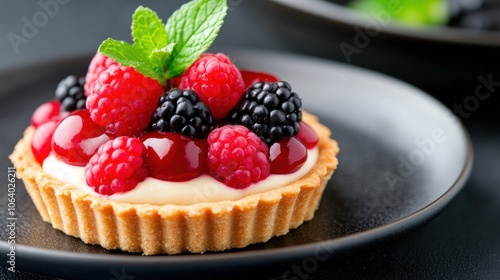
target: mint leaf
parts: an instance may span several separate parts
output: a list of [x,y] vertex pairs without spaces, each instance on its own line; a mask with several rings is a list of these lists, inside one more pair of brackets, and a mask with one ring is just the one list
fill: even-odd
[[131,66],[144,75],[157,80],[166,86],[166,80],[180,75],[204,52],[209,48],[221,27],[228,8],[226,0],[193,0],[183,6],[172,15],[165,26],[155,12],[140,5],[133,14],[131,30],[133,41],[133,45],[123,41],[118,41],[110,38],[104,41],[99,48],[99,52],[113,59],[124,66]]
[[113,59],[124,66],[131,66],[144,75],[157,80],[164,85],[166,84],[163,74],[166,70],[166,63],[173,48],[173,44],[168,44],[168,36],[162,21],[155,12],[148,8],[139,5],[132,17],[132,24],[131,28],[133,41],[133,46],[126,42],[109,39],[105,40],[99,48],[99,52]]
[[134,48],[141,50],[147,54],[151,53],[154,50],[160,49],[164,47],[168,44],[168,36],[162,21],[155,12],[148,8],[141,6],[139,6],[134,13],[132,19],[132,24],[131,28],[134,45]]
[[227,12],[227,4],[226,0],[195,0],[184,5],[169,18],[165,27],[166,31],[169,35],[171,42],[176,42],[173,50],[167,62],[165,78],[171,78],[179,75],[195,61],[204,52],[208,49],[216,37],[219,30],[223,23],[223,20]]
[[156,67],[162,74],[165,73],[166,69],[167,62],[170,56],[175,45],[175,43],[171,43],[159,49],[153,49],[149,55],[150,60],[154,62],[155,62]]
[[[161,82],[162,80],[162,72],[156,69],[148,62],[149,58],[145,56],[143,52],[138,50],[133,46],[128,43],[123,41],[119,41],[109,38],[101,44],[98,50],[100,53],[111,58],[117,62],[124,66],[130,66],[135,68],[139,72],[146,76],[150,77],[157,80]],[[163,84],[165,83],[163,80]]]

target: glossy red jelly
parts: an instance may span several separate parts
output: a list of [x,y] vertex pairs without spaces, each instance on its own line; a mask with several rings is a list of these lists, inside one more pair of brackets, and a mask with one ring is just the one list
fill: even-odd
[[82,109],[73,112],[62,120],[55,130],[52,140],[52,150],[57,158],[71,165],[80,166],[85,166],[89,160],[97,151],[99,147],[111,139],[111,137],[106,134],[103,128],[92,121],[88,110]]
[[58,120],[53,120],[44,123],[38,126],[35,131],[31,143],[31,148],[34,156],[37,161],[42,164],[46,157],[50,154],[51,150],[51,143],[52,137],[56,128],[58,124]]
[[294,137],[291,138],[284,138],[273,144],[271,146],[269,151],[270,155],[270,170],[272,174],[289,174],[294,172],[300,169],[307,159],[307,147]]
[[310,126],[303,122],[300,122],[300,126],[298,135],[295,137],[305,145],[307,149],[311,149],[315,147],[318,143],[318,137],[316,133]]
[[149,132],[140,137],[140,139],[146,148],[145,158],[145,162],[149,172],[150,177],[167,181],[186,181],[197,177],[205,173],[205,167],[207,159],[208,149],[206,140],[197,139],[177,133],[169,132]]
[[239,70],[242,75],[245,85],[245,87],[248,87],[257,82],[278,82],[279,80],[277,77],[271,74],[263,72],[260,72],[248,70]]
[[45,123],[59,116],[60,112],[61,103],[59,101],[55,100],[44,103],[37,108],[32,115],[31,120],[31,125],[32,125],[36,128]]

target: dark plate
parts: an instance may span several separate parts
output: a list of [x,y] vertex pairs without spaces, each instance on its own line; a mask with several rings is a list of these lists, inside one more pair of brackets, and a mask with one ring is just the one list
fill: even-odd
[[329,20],[338,24],[352,27],[359,26],[363,27],[367,24],[380,26],[383,25],[381,32],[389,35],[406,39],[419,40],[423,41],[482,46],[500,46],[500,32],[475,30],[471,30],[463,28],[440,26],[425,28],[412,27],[405,25],[383,18],[359,12],[338,3],[345,3],[346,1],[309,0],[305,1],[301,0],[271,0],[277,3],[303,12],[311,15]]
[[[306,57],[278,53],[247,51],[232,51],[231,56],[239,67],[264,70],[275,74],[290,82],[303,99],[305,109],[319,116],[322,122],[331,128],[333,137],[341,144],[340,165],[326,189],[315,218],[284,236],[271,239],[268,243],[252,245],[244,249],[198,255],[188,254],[173,256],[144,256],[116,251],[107,251],[98,246],[87,245],[78,239],[63,234],[41,220],[19,179],[16,183],[16,269],[60,277],[91,279],[109,279],[121,274],[148,278],[181,275],[185,278],[200,276],[235,276],[244,273],[257,273],[271,267],[280,275],[291,268],[294,263],[309,265],[322,261],[341,258],[382,245],[388,241],[423,224],[439,213],[460,190],[468,176],[472,160],[472,150],[468,135],[453,114],[431,97],[416,89],[398,81],[379,74],[344,65]],[[30,115],[37,105],[49,99],[59,80],[71,73],[83,74],[91,57],[81,56],[32,65],[0,74],[0,122],[2,150],[1,170],[5,173],[11,164],[7,157],[29,122]],[[7,199],[6,188],[2,188],[0,205],[2,222],[7,224]],[[4,257],[9,251],[6,241],[10,231],[2,225],[0,247]]]

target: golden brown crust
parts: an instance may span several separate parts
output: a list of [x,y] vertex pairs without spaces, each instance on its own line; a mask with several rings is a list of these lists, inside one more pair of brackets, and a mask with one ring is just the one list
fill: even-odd
[[318,161],[311,171],[298,181],[270,191],[252,195],[233,201],[201,203],[186,206],[178,205],[158,205],[136,204],[113,201],[91,195],[63,182],[54,179],[45,173],[39,164],[34,159],[30,146],[31,138],[34,130],[31,126],[26,129],[24,136],[17,144],[10,157],[17,171],[43,220],[69,235],[77,237],[90,244],[99,244],[106,249],[119,249],[132,252],[141,252],[146,255],[159,254],[175,254],[183,252],[202,253],[206,251],[220,251],[233,248],[241,248],[253,243],[266,242],[272,237],[286,234],[290,230],[313,218],[314,213],[318,206],[325,187],[338,163],[336,156],[339,150],[336,142],[330,138],[330,130],[319,123],[315,117],[304,112],[303,120],[309,124],[319,135],[319,156]]

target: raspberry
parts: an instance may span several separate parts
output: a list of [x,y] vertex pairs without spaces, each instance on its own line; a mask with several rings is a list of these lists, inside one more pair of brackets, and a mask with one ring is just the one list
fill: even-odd
[[155,109],[159,98],[163,92],[163,87],[158,81],[144,76],[131,67],[125,67],[116,65],[112,65],[110,68],[102,72],[94,85],[90,90],[90,94],[87,99],[87,107],[91,114],[91,118],[98,124],[106,128],[107,132],[116,136],[122,136],[139,135],[148,127],[151,116]]
[[88,185],[94,188],[95,191],[104,195],[111,195],[115,193],[126,192],[135,188],[138,183],[143,181],[147,176],[147,170],[144,164],[143,156],[145,149],[139,139],[125,136],[121,136],[107,142],[99,148],[96,154],[93,155],[89,162],[85,167],[85,178]]
[[85,82],[84,91],[86,96],[90,95],[90,90],[94,85],[98,78],[101,73],[112,65],[120,65],[112,59],[99,53],[96,53],[89,65],[87,73],[85,77]]
[[78,77],[74,75],[69,75],[64,79],[60,81],[55,92],[55,98],[61,102],[61,111],[70,112],[80,109],[85,109],[86,101],[86,97],[84,93],[84,89],[85,77]]
[[199,100],[198,95],[192,90],[187,90],[183,91],[179,89],[175,88],[161,95],[156,109],[153,115],[151,123],[151,128],[156,131],[172,131],[181,133],[188,136],[205,139],[213,126],[213,118],[211,113],[206,104]]
[[270,173],[270,165],[268,157],[268,146],[263,142],[252,132],[243,126],[227,125],[213,130],[209,135],[207,140],[209,145],[208,160],[208,166],[210,174],[215,178],[230,187],[238,189],[242,189],[247,187],[251,184],[267,178]]
[[182,75],[179,87],[184,90],[187,89],[193,89],[199,95],[200,99],[208,105],[215,119],[221,119],[227,116],[229,112],[238,102],[245,89],[244,81],[241,74],[234,64],[232,64],[229,58],[222,53],[214,54],[206,53],[201,55],[199,59],[192,64]]
[[293,92],[290,85],[287,82],[282,81],[278,82],[259,82],[254,84],[246,90],[238,105],[234,108],[229,115],[229,119],[232,124],[242,125],[250,129],[262,139],[266,144],[270,145],[285,137],[292,137],[298,134],[302,117],[301,107],[302,103],[297,93]]

